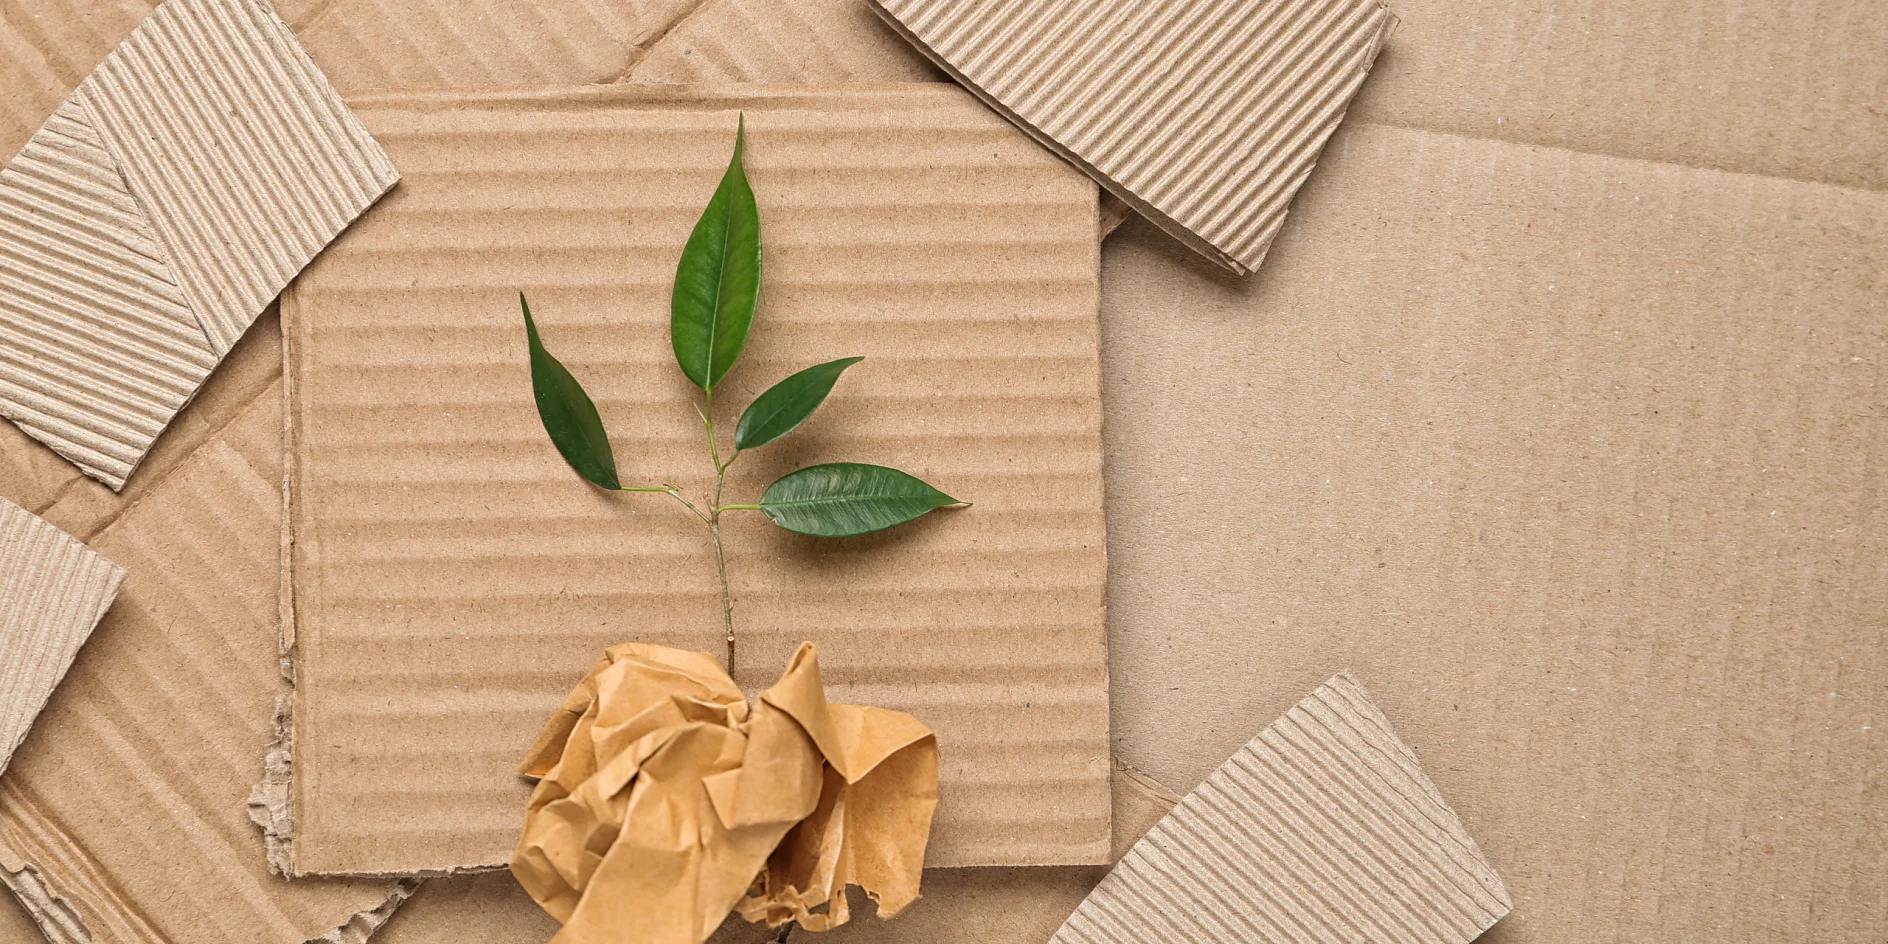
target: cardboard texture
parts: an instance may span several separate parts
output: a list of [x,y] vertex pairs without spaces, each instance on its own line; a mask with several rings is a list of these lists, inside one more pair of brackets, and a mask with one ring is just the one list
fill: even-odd
[[1240,275],[1257,268],[1282,223],[1290,203],[1368,73],[1392,19],[1379,0],[1135,0],[1073,4],[1052,0],[868,0],[887,22],[993,107],[1191,247]]
[[4,773],[12,756],[101,617],[110,606],[126,573],[123,569],[49,523],[5,499],[0,499],[0,773]]
[[[1130,222],[1103,253],[1114,720],[1121,754],[1186,789],[1339,664],[1357,668],[1506,881],[1518,906],[1483,941],[1877,942],[1888,919],[1888,841],[1881,819],[1881,598],[1879,389],[1880,191],[1888,188],[1888,125],[1879,120],[1888,6],[1863,0],[1794,3],[1397,0],[1399,24],[1260,274],[1238,281],[1193,260],[1151,225]],[[236,369],[268,381],[279,367],[273,325],[258,325],[182,414],[120,497],[0,423],[0,493],[85,538],[116,518],[166,455],[221,454],[229,416],[254,397],[225,385]],[[894,923],[857,920],[827,937],[884,940],[1046,940],[1089,886],[1052,890],[1046,878],[1096,869],[934,870],[922,900]],[[17,0],[0,17],[0,111],[34,99],[0,154],[12,154],[143,11],[106,3]],[[430,881],[379,934],[385,943],[545,940],[556,929],[506,875]],[[186,894],[147,892],[139,904],[177,924],[187,902],[302,898],[323,885],[235,874],[170,841],[165,875]],[[418,11],[363,54],[501,57],[509,42],[490,17],[431,31]],[[242,741],[243,756],[154,778],[163,790],[196,796],[200,777],[239,804],[266,738],[266,697],[221,734]],[[242,584],[275,549],[220,552],[226,579]],[[497,80],[525,83],[585,60],[552,55]],[[7,780],[28,776],[47,735],[30,740]],[[158,820],[177,808],[141,794],[127,802]],[[74,822],[90,823],[106,796],[70,803]],[[299,32],[317,3],[277,5]],[[147,858],[113,853],[114,869],[136,870]],[[301,33],[330,76],[342,67]],[[169,631],[206,632],[188,615]],[[53,706],[86,683],[68,678]]]
[[269,8],[258,0],[172,0],[159,8],[102,62],[0,173],[0,272],[6,316],[0,332],[0,412],[94,477],[119,489],[165,426],[293,274],[398,178],[396,172]]
[[502,865],[514,841],[527,790],[511,768],[580,668],[608,645],[633,640],[715,652],[721,633],[714,570],[697,523],[673,504],[597,493],[570,470],[546,439],[530,399],[516,291],[529,293],[546,343],[584,381],[615,432],[624,475],[703,488],[706,444],[668,345],[668,300],[676,256],[725,163],[737,109],[749,123],[748,169],[763,203],[767,274],[754,334],[720,401],[739,405],[800,366],[856,352],[866,357],[807,428],[731,470],[728,495],[756,495],[772,478],[812,462],[846,458],[898,466],[977,504],[863,541],[824,543],[785,534],[757,514],[724,523],[737,608],[737,682],[758,690],[803,638],[818,642],[835,698],[910,712],[937,731],[944,757],[932,865],[1102,862],[1107,846],[1106,659],[1101,637],[1103,570],[1095,307],[1096,189],[959,90],[938,84],[823,90],[694,91],[657,87],[355,99],[362,116],[407,172],[403,189],[307,271],[283,300],[290,387],[292,558],[288,583],[297,681],[293,872],[404,873]]
[[28,912],[20,900],[11,895],[0,894],[0,942],[7,944],[39,944],[50,939],[57,944],[65,944],[50,933],[42,933],[33,915]]
[[702,944],[733,911],[750,921],[824,931],[849,921],[847,886],[859,887],[891,918],[916,899],[937,797],[938,748],[934,734],[909,714],[827,701],[815,645],[802,643],[776,684],[750,703],[714,655],[628,642],[608,649],[547,724],[518,770],[536,781],[509,870],[540,905],[563,923],[559,944]]
[[1878,536],[1888,429],[1881,421],[1888,197],[1880,192],[1350,122],[1333,140],[1263,273],[1244,285],[1174,253],[1150,227],[1132,223],[1104,248],[1112,678],[1118,752],[1167,784],[1192,785],[1244,737],[1237,730],[1344,664],[1364,677],[1507,884],[1516,906],[1492,940],[1877,941],[1888,922],[1888,822],[1883,819],[1886,552]]
[[1185,798],[1124,857],[1052,938],[1051,944],[1360,940],[1422,944],[1467,944],[1512,908],[1507,890],[1417,762],[1355,680],[1341,674],[1326,682],[1231,757]]
[[270,707],[283,687],[274,632],[280,504],[280,386],[274,386],[98,537],[94,547],[129,570],[115,604],[97,628],[0,783],[0,873],[18,893],[29,876],[43,902],[65,902],[52,924],[95,944],[253,944],[257,942],[358,944],[406,891],[389,882],[283,881],[270,876],[255,829],[242,810],[269,735]]

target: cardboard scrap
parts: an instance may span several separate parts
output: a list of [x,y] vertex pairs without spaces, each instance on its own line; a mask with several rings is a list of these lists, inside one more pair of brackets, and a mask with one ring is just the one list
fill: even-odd
[[1056,0],[868,0],[888,23],[993,107],[1196,251],[1241,275],[1258,267],[1284,219],[1290,203],[1368,73],[1393,19],[1378,0],[1123,0],[1074,4]]
[[1332,678],[1252,740],[1189,794],[1124,857],[1052,938],[1052,944],[1138,944],[1149,941],[1200,944],[1260,941],[1362,940],[1418,944],[1467,944],[1513,907],[1501,880],[1364,690],[1346,674]]
[[0,397],[0,412],[97,479],[120,489],[159,434],[266,305],[317,252],[398,179],[393,167],[266,4],[258,0],[172,0],[163,4],[95,69],[0,174]]
[[1096,326],[1096,188],[955,87],[936,84],[834,89],[625,87],[357,97],[355,107],[407,172],[400,191],[321,257],[283,298],[289,392],[291,554],[285,583],[296,672],[293,873],[405,873],[499,866],[509,857],[528,789],[512,772],[518,755],[595,652],[627,640],[719,651],[720,599],[705,533],[673,502],[597,492],[572,472],[546,440],[531,400],[516,293],[526,291],[546,343],[587,386],[611,428],[624,481],[669,479],[694,494],[712,483],[704,436],[668,343],[668,303],[676,256],[725,163],[737,112],[747,115],[748,168],[762,207],[767,279],[747,352],[715,399],[727,411],[808,362],[864,354],[815,419],[778,446],[745,455],[730,471],[728,495],[757,495],[766,482],[809,463],[847,458],[901,467],[976,505],[860,541],[820,542],[784,533],[757,514],[725,520],[740,655],[733,675],[749,692],[762,688],[803,638],[816,642],[836,698],[913,713],[937,731],[944,758],[930,864],[1095,863],[1107,859],[1107,714]]
[[878,903],[880,917],[893,917],[916,899],[937,793],[937,741],[929,728],[905,713],[827,702],[814,645],[801,644],[778,682],[751,705],[713,655],[629,642],[609,649],[546,725],[519,771],[537,779],[510,871],[535,900],[563,923],[559,944],[702,944],[732,912],[774,927],[793,920],[813,932],[838,927],[849,920],[846,887],[856,884]]
[[283,683],[275,636],[281,461],[280,387],[274,385],[94,540],[95,548],[129,569],[118,597],[40,716],[37,735],[24,742],[0,783],[0,856],[18,876],[30,872],[50,900],[61,901],[96,944],[358,944],[410,890],[389,881],[282,881],[269,873],[261,843],[242,809],[270,734],[269,714]]
[[80,649],[115,598],[126,571],[46,521],[0,497],[0,773],[5,772],[11,758]]

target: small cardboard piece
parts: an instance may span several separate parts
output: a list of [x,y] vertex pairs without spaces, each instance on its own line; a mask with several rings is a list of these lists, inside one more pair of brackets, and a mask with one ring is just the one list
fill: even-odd
[[1241,275],[1258,267],[1284,219],[1291,200],[1367,75],[1393,19],[1379,0],[1117,0],[1077,3],[1060,0],[868,0],[889,24],[994,108],[1196,251]]
[[898,466],[974,504],[859,541],[823,542],[784,533],[755,512],[724,521],[736,604],[737,682],[757,692],[803,638],[817,642],[834,698],[911,712],[937,732],[944,759],[930,865],[1098,863],[1107,859],[1107,670],[1103,634],[1095,187],[956,87],[910,86],[696,90],[663,86],[359,96],[355,107],[406,170],[406,184],[299,279],[283,301],[289,395],[291,557],[284,585],[296,671],[293,873],[401,874],[499,866],[510,856],[529,787],[513,773],[521,752],[599,651],[629,640],[721,653],[719,597],[706,534],[666,496],[602,494],[571,471],[545,437],[531,399],[517,291],[527,292],[545,342],[585,384],[611,429],[625,482],[671,481],[696,496],[712,484],[702,429],[668,344],[668,302],[676,255],[726,163],[737,112],[746,113],[749,167],[764,218],[767,279],[749,348],[718,395],[724,427],[753,396],[795,369],[851,353],[865,356],[808,426],[731,468],[727,495],[754,496],[773,478],[814,462],[848,459]]
[[1414,944],[1468,944],[1513,907],[1499,877],[1362,687],[1346,674],[1332,678],[1254,738],[1193,790],[1122,859],[1053,937],[1050,944],[1138,944],[1149,941],[1200,944],[1264,941],[1362,940]]
[[0,774],[5,772],[11,758],[87,638],[112,603],[125,576],[125,570],[51,524],[0,497]]
[[239,337],[303,265],[398,179],[393,168],[268,6],[259,0],[168,0],[106,57],[0,174],[0,412],[98,480],[120,489],[154,441]]

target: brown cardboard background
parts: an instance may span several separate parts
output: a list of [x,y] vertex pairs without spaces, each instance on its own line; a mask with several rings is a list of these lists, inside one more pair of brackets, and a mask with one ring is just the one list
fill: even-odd
[[[1334,400],[1323,419],[1444,393],[1465,437],[1459,459],[1444,432],[1393,426],[1363,439],[1375,452],[1359,452],[1385,481],[1383,469],[1424,476],[1437,472],[1457,502],[1485,495],[1537,519],[1528,532],[1512,527],[1474,561],[1493,560],[1509,568],[1496,575],[1542,602],[1530,612],[1576,612],[1582,622],[1550,624],[1568,635],[1555,646],[1523,650],[1483,667],[1490,643],[1553,642],[1546,624],[1509,634],[1489,607],[1513,606],[1493,577],[1422,601],[1411,585],[1459,580],[1468,557],[1410,559],[1395,593],[1365,582],[1377,599],[1444,616],[1407,640],[1366,630],[1336,617],[1385,619],[1363,601],[1341,607],[1350,580],[1375,569],[1363,556],[1377,546],[1337,527],[1283,541],[1269,534],[1255,514],[1281,505],[1241,490],[1303,458],[1276,454],[1278,432],[1235,426],[1210,441],[1186,429],[1159,428],[1181,408],[1229,392],[1249,410],[1279,400],[1245,393],[1249,369],[1233,362],[1281,370],[1275,359],[1310,358],[1289,376],[1304,385],[1295,403],[1319,396],[1312,381],[1375,348],[1338,348],[1353,333],[1379,323],[1397,324],[1403,309],[1365,311],[1351,307],[1324,341],[1276,346],[1267,325],[1318,329],[1317,310],[1287,322],[1256,295],[1267,291],[1269,270],[1346,230],[1401,226],[1400,216],[1381,221],[1365,213],[1382,181],[1348,181],[1347,132],[1340,132],[1266,267],[1245,284],[1219,284],[1142,223],[1114,238],[1104,250],[1104,368],[1110,372],[1106,436],[1111,467],[1116,652],[1131,644],[1140,667],[1154,645],[1221,645],[1241,662],[1276,661],[1222,673],[1220,658],[1206,678],[1129,676],[1117,660],[1116,696],[1147,686],[1134,705],[1116,708],[1116,731],[1181,790],[1309,685],[1348,664],[1365,679],[1517,895],[1517,912],[1490,934],[1489,941],[1583,941],[1615,933],[1623,941],[1673,940],[1718,931],[1712,940],[1811,941],[1880,926],[1887,874],[1880,820],[1867,818],[1884,806],[1880,696],[1827,698],[1807,685],[1772,712],[1760,696],[1742,707],[1739,688],[1767,665],[1787,696],[1786,676],[1814,669],[1879,686],[1879,642],[1851,641],[1838,653],[1829,644],[1845,626],[1853,636],[1880,630],[1867,619],[1883,581],[1878,522],[1854,547],[1822,550],[1695,517],[1675,548],[1771,554],[1770,563],[1745,559],[1737,570],[1700,555],[1682,571],[1648,583],[1646,563],[1661,546],[1622,487],[1634,471],[1649,482],[1689,467],[1652,452],[1632,453],[1631,472],[1618,462],[1587,475],[1576,465],[1515,471],[1527,454],[1489,427],[1459,423],[1463,406],[1529,388],[1518,368],[1479,376],[1475,392],[1451,391],[1438,373],[1452,364],[1424,351],[1439,344],[1474,344],[1481,363],[1502,364],[1504,349],[1546,326],[1541,322],[1509,323],[1533,309],[1511,294],[1488,320],[1418,320],[1375,362],[1381,396]],[[1494,138],[1511,146],[1462,151],[1450,172],[1466,182],[1445,194],[1406,195],[1405,212],[1422,200],[1434,216],[1425,229],[1473,256],[1489,246],[1535,246],[1538,267],[1554,255],[1602,249],[1622,232],[1645,223],[1638,214],[1612,226],[1569,228],[1555,217],[1594,203],[1591,192],[1559,197],[1537,190],[1526,203],[1497,204],[1495,192],[1470,187],[1516,154],[1550,154],[1524,145],[1628,155],[1611,167],[1678,171],[1650,162],[1848,182],[1876,192],[1820,191],[1867,203],[1888,183],[1881,49],[1888,7],[1870,0],[1809,0],[1800,4],[1621,0],[1394,0],[1401,21],[1348,120],[1430,130],[1403,140]],[[1516,355],[1560,354],[1555,370],[1572,369],[1588,391],[1602,390],[1610,375],[1649,377],[1653,368],[1673,367],[1698,398],[1733,381],[1746,408],[1742,422],[1709,427],[1694,442],[1742,448],[1747,459],[1787,455],[1777,433],[1748,412],[1769,398],[1799,396],[1806,422],[1843,415],[1848,427],[1826,426],[1832,442],[1848,441],[1857,452],[1783,466],[1796,492],[1879,501],[1880,440],[1857,439],[1856,428],[1880,429],[1879,382],[1846,387],[1846,398],[1824,402],[1817,385],[1792,386],[1789,347],[1765,349],[1758,334],[1738,360],[1726,360],[1740,338],[1720,337],[1717,363],[1674,360],[1648,325],[1616,347],[1543,342],[1515,347]],[[1709,674],[1733,650],[1702,648],[1681,699],[1669,690],[1686,654],[1677,638],[1666,640],[1656,663],[1642,649],[1615,647],[1612,654],[1575,644],[1633,619],[1645,602],[1665,601],[1657,629],[1683,627],[1691,615],[1743,613],[1742,674]],[[1145,543],[1161,531],[1208,536],[1250,556],[1277,547],[1302,557],[1319,593],[1290,605],[1299,566],[1265,570],[1267,586],[1247,576],[1223,599],[1205,580],[1240,573],[1238,561],[1194,561],[1197,548],[1180,541]],[[1,423],[0,492],[37,511],[76,471]],[[1695,267],[1662,290],[1650,280],[1664,270],[1639,274],[1637,310],[1659,312],[1684,301],[1694,286],[1760,260],[1775,233],[1749,235],[1722,265],[1692,253],[1685,264]],[[1412,687],[1406,677],[1379,683],[1356,654],[1376,664],[1419,647],[1454,644],[1450,633],[1461,612],[1477,613],[1454,665]],[[1614,440],[1588,443],[1589,456],[1655,431],[1649,411],[1660,404],[1644,380],[1595,417],[1623,430]],[[1700,200],[1687,222],[1722,214],[1729,219],[1746,209],[1739,172],[1695,179],[1706,183],[1678,193],[1685,201]],[[1589,552],[1612,543],[1639,555],[1610,563],[1592,553],[1556,564],[1539,548],[1534,559],[1518,555],[1538,536],[1583,525],[1579,546]],[[1185,375],[1119,364],[1142,355],[1169,366],[1204,338],[1221,346],[1204,388],[1180,390]],[[1224,701],[1199,725],[1173,719],[1189,744],[1156,751],[1143,733],[1180,714],[1162,709],[1157,696],[1186,693],[1177,707]],[[1380,284],[1402,279],[1406,260],[1387,246],[1342,258],[1363,270],[1327,273],[1338,287],[1367,277]],[[1819,264],[1788,270],[1799,279],[1791,299],[1801,311],[1881,297],[1881,290],[1842,289],[1801,277]],[[97,521],[121,508],[86,481],[45,514],[79,534],[65,513]],[[204,402],[222,393],[234,368],[253,366],[265,382],[277,368],[274,356],[246,357],[238,351],[182,416],[220,416]],[[1165,480],[1185,488],[1159,494],[1114,471],[1145,454],[1145,463],[1181,462],[1187,470]],[[1510,721],[1498,730],[1485,716],[1551,697],[1567,699],[1552,711],[1533,715],[1552,736],[1535,738]],[[1251,607],[1286,602],[1282,615],[1295,616],[1304,635],[1283,637],[1283,656],[1269,654],[1276,628],[1258,626]],[[1799,264],[1813,243],[1855,245],[1856,236],[1819,219],[1794,232]],[[1747,491],[1770,472],[1700,490],[1693,512],[1747,499]],[[1835,777],[1793,769],[1776,751],[1796,730]],[[1803,922],[1805,901],[1789,883],[1830,888],[1836,913]],[[74,83],[143,12],[137,11],[64,70]],[[1552,473],[1577,472],[1585,486],[1571,512],[1539,519],[1564,496]],[[504,43],[470,25],[444,36],[454,49],[476,49]],[[1461,541],[1467,518],[1451,529],[1438,511],[1422,531],[1430,546],[1443,536]],[[1319,444],[1327,456],[1361,448],[1359,426]],[[12,105],[21,75],[0,55],[1,102]],[[1630,733],[1629,751],[1586,774],[1584,764]],[[446,919],[465,914],[467,930],[452,940],[478,940],[485,923],[455,908],[432,913]],[[1350,205],[1341,225],[1313,230],[1330,200]],[[21,124],[20,141],[70,88],[45,92],[45,106]],[[1589,685],[1538,682],[1551,667],[1557,678],[1589,665]],[[1709,784],[1714,807],[1702,809],[1676,788]],[[1190,502],[1225,499],[1240,514],[1222,519]],[[47,470],[45,484],[15,475],[14,462]],[[1832,567],[1850,583],[1809,593]],[[156,452],[185,451],[177,428],[160,440]],[[1659,732],[1673,735],[1677,756],[1656,750]],[[1709,312],[1694,308],[1679,323],[1710,324]],[[108,5],[76,4],[95,25]],[[1643,401],[1649,419],[1618,426]],[[1637,797],[1622,810],[1605,809],[1612,795]],[[1793,625],[1814,622],[1820,634],[1791,636]],[[282,5],[290,24],[311,2]],[[1197,484],[1203,475],[1240,477],[1220,485]],[[553,57],[532,68],[558,69],[573,59]],[[1359,528],[1363,512],[1328,520]],[[1792,430],[1799,421],[1783,412],[1775,429]],[[1521,783],[1507,779],[1514,768],[1534,768]],[[1592,164],[1568,171],[1575,181],[1595,172]],[[1767,651],[1779,634],[1800,643]],[[1667,851],[1644,837],[1676,837]],[[1481,691],[1482,702],[1441,696]],[[126,490],[151,474],[155,455]],[[1422,665],[1436,670],[1442,654],[1429,654]],[[1672,493],[1682,495],[1698,485],[1695,477]],[[1812,849],[1791,844],[1824,835]]]
[[1497,930],[1501,940],[1871,940],[1887,922],[1882,723],[1887,559],[1879,534],[1884,427],[1883,194],[1362,124],[1341,131],[1271,263],[1250,283],[1221,281],[1136,225],[1109,242],[1105,283],[1113,669],[1116,743],[1123,757],[1180,790],[1330,665],[1349,666],[1370,684],[1514,892],[1516,912]]

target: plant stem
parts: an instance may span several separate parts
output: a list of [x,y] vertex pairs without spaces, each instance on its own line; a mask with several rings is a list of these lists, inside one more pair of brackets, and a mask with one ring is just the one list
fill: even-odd
[[[734,671],[735,641],[732,619],[732,602],[719,524],[720,508],[716,507],[709,519],[721,589],[726,637],[727,669],[731,677]],[[718,507],[722,483],[722,476],[718,473],[716,488],[716,502]]]
[[705,390],[705,407],[703,414],[710,446],[711,460],[716,470],[716,482],[713,502],[707,519],[710,526],[722,598],[726,649],[726,669],[731,678],[735,670],[735,639],[732,618],[732,601],[720,529],[721,502],[726,469],[739,454],[739,449],[731,456],[727,464],[721,463],[712,418],[712,389]]
[[725,504],[718,507],[717,511],[740,510],[762,510],[761,504]]

